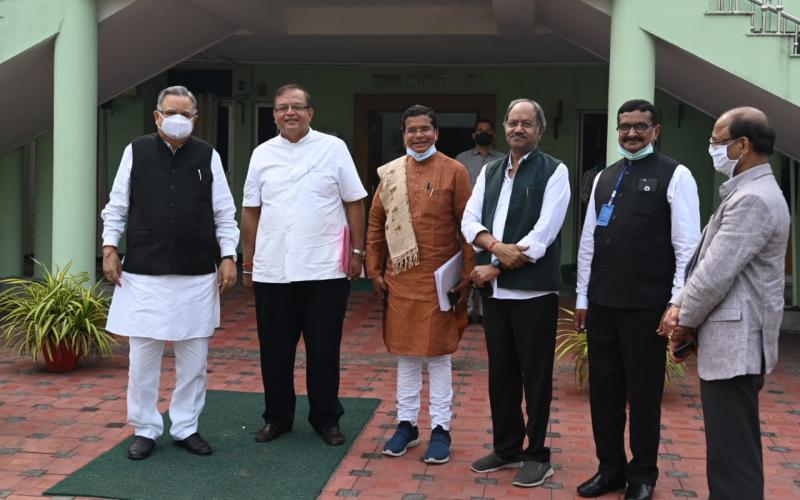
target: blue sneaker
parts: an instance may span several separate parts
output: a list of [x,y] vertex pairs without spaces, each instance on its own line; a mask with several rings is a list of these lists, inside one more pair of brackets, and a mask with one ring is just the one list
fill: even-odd
[[404,455],[408,449],[416,446],[420,444],[418,427],[412,426],[410,422],[406,421],[401,421],[398,426],[394,435],[384,444],[383,453],[385,455],[396,457]]
[[424,462],[431,464],[442,464],[448,462],[450,453],[451,439],[450,433],[437,425],[432,432],[430,442],[424,456]]

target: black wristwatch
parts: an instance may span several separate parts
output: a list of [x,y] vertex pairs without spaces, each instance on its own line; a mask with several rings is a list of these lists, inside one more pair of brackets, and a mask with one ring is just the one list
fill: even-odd
[[231,255],[227,255],[222,257],[223,261],[225,259],[229,259],[233,261],[235,263],[237,262],[237,258],[235,254]]
[[497,268],[498,269],[502,269],[502,264],[499,259],[495,258],[491,260],[491,265]]

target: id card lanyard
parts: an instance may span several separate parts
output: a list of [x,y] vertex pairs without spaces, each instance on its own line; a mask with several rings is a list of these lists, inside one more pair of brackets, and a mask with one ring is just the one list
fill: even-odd
[[624,176],[629,170],[632,165],[631,161],[628,161],[619,176],[613,190],[607,203],[603,205],[597,219],[596,225],[605,227],[609,225],[614,208],[614,201],[620,186],[622,180]]

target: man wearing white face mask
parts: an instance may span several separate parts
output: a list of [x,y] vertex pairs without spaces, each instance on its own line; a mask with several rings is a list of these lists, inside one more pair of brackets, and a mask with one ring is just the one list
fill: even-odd
[[758,394],[764,383],[764,374],[771,372],[777,363],[779,330],[783,315],[786,248],[790,229],[790,217],[786,201],[768,162],[775,140],[775,131],[769,125],[765,114],[754,108],[736,108],[723,114],[713,127],[709,149],[715,169],[729,178],[720,187],[721,203],[706,227],[700,244],[689,264],[685,286],[662,322],[661,333],[670,338],[673,352],[691,330],[697,331],[698,351],[698,366],[707,448],[707,476],[711,499],[739,498],[756,500],[764,498],[764,482],[758,398]]
[[[126,147],[106,206],[103,211],[103,270],[106,277],[115,287],[106,328],[113,333],[129,337],[130,357],[128,392],[128,421],[134,428],[135,437],[128,449],[128,459],[143,459],[149,456],[163,430],[163,419],[157,409],[161,360],[165,341],[174,341],[176,380],[169,411],[172,424],[170,433],[174,442],[193,454],[206,455],[212,452],[210,445],[197,432],[199,416],[205,401],[208,342],[220,320],[219,296],[236,283],[236,250],[239,234],[235,219],[235,208],[219,156],[211,145],[191,136],[196,119],[196,99],[184,86],[165,88],[159,95],[153,117],[159,132],[136,138]],[[127,239],[127,250],[122,262],[116,251],[124,232]]]
[[[688,169],[677,161],[653,151],[653,144],[661,131],[655,107],[646,100],[630,100],[618,109],[619,152],[624,158],[603,170],[595,179],[582,232],[579,251],[575,328],[587,330],[589,361],[589,384],[593,431],[599,465],[598,473],[577,488],[581,497],[595,497],[627,486],[625,499],[652,499],[658,473],[657,463],[660,434],[660,411],[665,373],[666,344],[656,332],[662,313],[683,286],[684,269],[699,239],[699,201],[696,183]],[[630,447],[634,457],[627,461],[624,442],[627,398],[630,402]]]

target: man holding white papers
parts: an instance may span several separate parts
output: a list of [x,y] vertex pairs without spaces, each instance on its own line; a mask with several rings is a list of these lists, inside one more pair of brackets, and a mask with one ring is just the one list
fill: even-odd
[[[254,436],[257,442],[269,442],[292,430],[295,410],[294,369],[296,348],[302,331],[306,354],[306,383],[310,408],[307,420],[327,445],[342,445],[345,439],[338,424],[344,410],[338,398],[340,349],[343,322],[350,288],[349,278],[358,277],[362,271],[364,215],[363,200],[366,194],[345,143],[339,138],[310,129],[314,113],[310,94],[299,85],[289,84],[276,89],[273,116],[280,133],[254,149],[245,183],[242,217],[243,285],[254,288],[262,377],[265,394],[264,427]],[[343,243],[347,225],[351,236],[352,249]]]
[[[435,143],[438,137],[437,119],[433,110],[417,104],[406,110],[401,119],[401,129],[407,154],[379,168],[378,173],[381,179],[370,210],[367,238],[367,272],[376,290],[386,301],[384,316],[384,339],[389,352],[398,355],[397,394],[397,413],[399,424],[395,435],[385,443],[383,453],[389,456],[400,456],[420,442],[417,421],[420,409],[423,360],[427,360],[430,382],[431,439],[423,460],[432,465],[449,461],[452,390],[450,355],[456,350],[462,333],[468,322],[465,299],[470,273],[474,264],[474,253],[459,233],[460,220],[470,193],[470,181],[467,171],[462,164],[436,151]],[[455,284],[453,296],[458,299],[454,310],[441,311],[433,273],[460,251],[464,262],[460,283]]]
[[[570,199],[568,171],[562,162],[542,152],[538,147],[546,127],[545,116],[540,104],[528,99],[516,99],[509,104],[503,126],[512,152],[505,158],[488,163],[479,175],[463,216],[462,233],[475,247],[477,264],[472,273],[472,282],[484,292],[483,317],[489,362],[489,391],[493,429],[493,452],[473,463],[471,467],[474,472],[491,472],[503,468],[521,468],[511,484],[521,487],[538,486],[554,473],[550,463],[550,450],[544,445],[552,396],[552,374],[558,313],[558,292],[562,285],[560,270],[560,232]],[[528,422],[524,422],[520,404],[524,390]],[[528,448],[522,448],[527,434]]]

